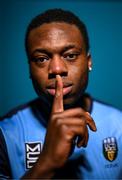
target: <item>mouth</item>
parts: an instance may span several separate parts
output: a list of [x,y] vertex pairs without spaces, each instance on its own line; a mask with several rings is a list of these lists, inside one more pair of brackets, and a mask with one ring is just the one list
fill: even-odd
[[[71,85],[63,85],[63,96],[67,95],[68,94],[72,91],[72,87],[74,87],[70,84]],[[47,91],[50,95],[55,96],[55,91],[56,93],[55,87],[53,85],[49,87],[48,86]]]

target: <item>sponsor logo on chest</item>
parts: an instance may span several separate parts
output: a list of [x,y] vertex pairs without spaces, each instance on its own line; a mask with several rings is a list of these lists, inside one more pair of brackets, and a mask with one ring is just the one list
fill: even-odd
[[29,169],[33,167],[34,163],[36,163],[37,159],[38,160],[40,153],[42,149],[42,143],[40,142],[28,142],[30,143],[25,143],[26,157],[26,169]]

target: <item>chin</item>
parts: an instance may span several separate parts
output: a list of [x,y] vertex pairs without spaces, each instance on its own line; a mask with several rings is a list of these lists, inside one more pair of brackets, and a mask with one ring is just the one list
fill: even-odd
[[[70,96],[69,97],[67,96],[67,97],[64,97],[63,103],[64,102],[64,106],[66,108],[74,107],[78,105],[79,106],[79,102],[82,101],[80,100],[84,94],[84,91],[83,92],[80,92],[80,94],[79,95],[73,95],[73,96]],[[79,100],[80,100],[80,101]],[[80,103],[81,104],[81,103]]]
[[65,97],[63,102],[64,103],[64,107],[71,107],[76,103],[77,99],[76,100],[73,96],[73,98],[66,98],[65,100]]

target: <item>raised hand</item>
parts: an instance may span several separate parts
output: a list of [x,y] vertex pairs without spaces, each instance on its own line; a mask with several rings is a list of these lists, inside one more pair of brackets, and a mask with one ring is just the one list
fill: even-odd
[[56,77],[56,84],[54,100],[53,102],[51,116],[48,124],[46,136],[43,150],[52,164],[53,168],[58,168],[63,166],[67,160],[71,152],[72,146],[75,140],[77,139],[76,145],[79,147],[83,146],[85,147],[87,146],[88,138],[88,126],[91,130],[96,131],[96,127],[94,122],[89,113],[80,108],[75,108],[67,110],[64,110],[63,105],[63,84],[62,79],[59,74]]
[[83,146],[85,147],[87,146],[88,138],[88,126],[92,131],[96,131],[96,127],[94,122],[89,113],[84,111],[82,108],[76,108],[65,110],[64,111],[63,104],[63,84],[62,79],[58,74],[56,77],[56,83],[54,100],[53,102],[51,115],[48,124],[45,140],[44,144],[43,149],[37,162],[30,171],[29,171],[21,178],[25,179],[30,178],[36,179],[37,178],[49,179],[53,177],[55,175],[56,169],[60,168],[66,163],[68,158],[71,154],[74,144],[75,143],[79,148]]

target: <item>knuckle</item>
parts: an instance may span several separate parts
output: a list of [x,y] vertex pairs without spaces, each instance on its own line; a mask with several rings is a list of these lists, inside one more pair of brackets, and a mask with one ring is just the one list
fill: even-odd
[[62,123],[61,126],[61,130],[64,136],[65,135],[66,135],[68,131],[68,129],[67,125],[66,125]]
[[86,118],[84,117],[79,118],[82,120],[80,122],[81,126],[86,126]]
[[85,115],[86,115],[84,110],[82,108],[78,107],[77,109],[77,113],[79,117],[85,117]]
[[85,111],[80,107],[79,107],[75,109],[77,110],[77,112],[81,114]]
[[57,123],[57,119],[60,119],[60,114],[58,113],[53,113],[51,117],[51,120],[55,122],[56,121]]
[[64,124],[64,122],[63,117],[62,119],[59,115],[59,118],[56,114],[53,120],[54,126],[57,128],[62,130],[63,132],[65,130],[67,126]]
[[84,113],[85,112],[83,108],[79,107],[78,108],[79,112]]
[[62,119],[61,118],[57,118],[56,121],[56,125],[57,127],[61,127],[62,125]]

